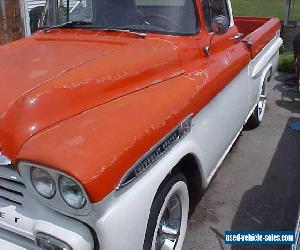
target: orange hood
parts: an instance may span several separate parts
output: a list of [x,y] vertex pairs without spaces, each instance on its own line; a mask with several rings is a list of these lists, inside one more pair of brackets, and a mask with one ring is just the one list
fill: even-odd
[[14,161],[23,143],[35,134],[61,121],[72,117],[92,108],[179,75],[183,73],[181,63],[176,48],[172,43],[160,39],[148,38],[140,38],[127,34],[107,33],[86,31],[60,30],[53,30],[48,33],[40,32],[31,38],[19,41],[0,47],[0,74],[1,78],[0,87],[0,146],[2,151]]

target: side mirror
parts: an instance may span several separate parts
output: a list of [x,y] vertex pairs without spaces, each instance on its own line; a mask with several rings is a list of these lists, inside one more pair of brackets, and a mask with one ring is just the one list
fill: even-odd
[[225,34],[228,30],[230,25],[229,22],[228,18],[222,15],[218,15],[212,19],[211,27],[213,32],[216,34],[220,35]]

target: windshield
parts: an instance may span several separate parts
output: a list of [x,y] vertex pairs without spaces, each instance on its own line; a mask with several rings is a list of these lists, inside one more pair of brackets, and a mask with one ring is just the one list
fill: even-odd
[[196,10],[194,4],[194,0],[47,0],[42,22],[42,27],[51,27],[60,25],[70,21],[75,24],[71,27],[87,28],[120,29],[165,33],[186,34],[195,34],[197,30],[197,19]]

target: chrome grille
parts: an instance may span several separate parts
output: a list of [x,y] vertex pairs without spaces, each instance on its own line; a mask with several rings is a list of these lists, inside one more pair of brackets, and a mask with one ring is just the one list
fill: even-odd
[[23,204],[24,192],[26,188],[20,177],[19,173],[15,170],[13,166],[1,166],[0,169],[0,200],[16,205],[21,205]]

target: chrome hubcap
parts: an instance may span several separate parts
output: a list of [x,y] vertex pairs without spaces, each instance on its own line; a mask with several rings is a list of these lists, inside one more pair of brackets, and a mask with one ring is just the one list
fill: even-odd
[[258,107],[258,116],[260,121],[262,120],[265,110],[267,100],[266,85],[267,84],[264,84],[262,90],[259,100]]
[[169,200],[164,212],[160,221],[156,239],[155,248],[157,250],[174,250],[178,241],[180,233],[181,222],[182,218],[182,205],[179,196],[175,193]]

